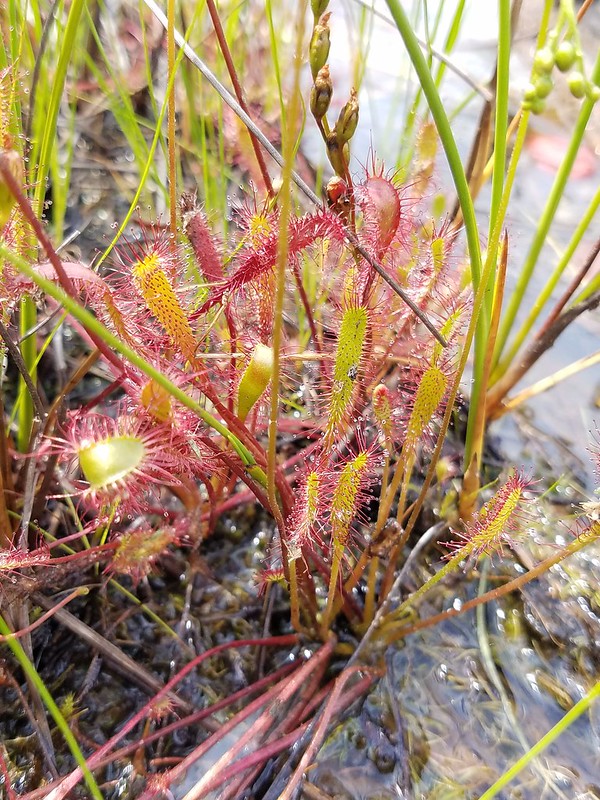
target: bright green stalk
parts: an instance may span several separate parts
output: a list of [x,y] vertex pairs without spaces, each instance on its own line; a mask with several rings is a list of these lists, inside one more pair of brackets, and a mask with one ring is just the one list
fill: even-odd
[[562,718],[558,723],[554,726],[523,756],[519,759],[481,796],[479,800],[490,800],[497,796],[498,792],[514,779],[535,758],[551,744],[588,710],[592,704],[600,695],[600,681],[598,681],[587,694],[576,703]]
[[0,614],[0,634],[11,637],[5,641],[31,683],[36,689],[62,735],[81,771],[91,794],[95,800],[103,800],[102,795],[75,737],[63,715],[51,695],[41,677],[28,657],[18,639],[11,636],[13,632],[4,619]]
[[[443,53],[448,56],[452,53],[461,29],[462,20],[465,8],[466,0],[459,0],[456,7],[451,24],[446,37],[442,50]],[[447,68],[447,63],[440,60],[435,77],[435,86],[439,89],[444,75]]]
[[[509,68],[511,37],[511,13],[509,0],[499,0],[499,29],[498,48],[493,171],[488,238],[488,249],[486,259],[491,260],[494,266],[489,274],[482,318],[479,322],[475,342],[475,351],[473,373],[473,381],[470,400],[472,409],[477,409],[487,389],[483,384],[483,377],[486,373],[485,362],[488,349],[489,324],[494,296],[493,288],[496,271],[499,238],[494,236],[495,229],[499,230],[498,222],[504,187],[506,164],[509,75]],[[466,438],[467,452],[464,464],[467,469],[470,462],[473,434],[476,417],[476,413],[469,413]]]
[[461,159],[446,112],[416,37],[404,10],[398,0],[385,0],[405,45],[417,74],[443,146],[448,162],[461,208],[466,232],[473,286],[476,291],[479,284],[482,268],[480,243],[473,203]]
[[[34,205],[37,215],[42,211],[47,178],[52,161],[56,140],[56,125],[64,88],[67,70],[74,47],[81,15],[85,4],[84,0],[74,0],[70,8],[66,26],[61,42],[56,70],[52,84],[50,99],[44,118],[45,122],[43,129],[35,179],[36,184]],[[27,449],[32,429],[34,413],[31,399],[22,378],[19,378],[18,398],[20,406],[17,445],[21,453]],[[22,334],[34,326],[37,318],[35,304],[28,298],[21,303],[20,330]],[[34,364],[36,356],[36,339],[32,337],[22,345],[22,353],[25,364],[33,381],[36,376]]]
[[[34,411],[33,402],[23,378],[19,374],[17,398],[14,411],[18,413],[17,447],[20,452],[26,452],[30,441],[34,417]],[[25,298],[20,305],[19,330],[21,336],[34,327],[37,319],[37,312],[35,304],[30,298]],[[34,336],[27,340],[23,341],[20,348],[23,359],[33,383],[36,383],[36,340]],[[13,83],[13,96],[11,120],[11,131],[17,140],[21,134],[20,124],[21,110],[19,99]],[[11,66],[20,62],[19,55],[25,42],[25,36],[26,24],[14,29],[20,31],[17,54],[13,58]],[[15,11],[14,5],[10,3],[11,20]]]
[[264,486],[265,477],[263,471],[258,467],[252,454],[237,437],[222,423],[182,390],[173,383],[161,372],[136,352],[125,344],[96,319],[88,310],[84,308],[51,281],[37,273],[35,269],[22,258],[14,253],[0,241],[0,257],[5,257],[22,273],[32,280],[37,286],[63,306],[75,318],[112,348],[168,392],[172,397],[191,410],[210,427],[219,433],[227,440],[238,455],[249,473]]
[[46,187],[46,181],[55,142],[57,120],[63,93],[67,70],[75,44],[75,40],[80,28],[80,19],[85,6],[85,0],[73,0],[69,12],[63,38],[60,47],[58,60],[55,74],[53,78],[50,100],[46,113],[45,122],[37,166],[36,185],[34,208],[39,215],[41,211]]
[[[583,100],[568,148],[556,176],[538,225],[518,281],[509,303],[500,328],[496,351],[496,363],[500,360],[532,275],[562,197],[596,101],[589,96]],[[592,84],[600,85],[600,50],[590,78]],[[500,363],[498,374],[503,374],[511,362],[505,359]]]
[[[499,0],[499,30],[497,60],[497,70],[495,104],[495,123],[493,165],[492,187],[488,236],[488,240],[492,239],[493,229],[496,223],[501,202],[505,177],[507,143],[506,139],[508,115],[509,75],[509,68],[511,41],[511,17],[510,0]],[[490,313],[493,298],[490,291],[486,300]]]
[[[19,408],[17,438],[17,447],[20,452],[24,452],[28,450],[33,425],[34,413],[33,402],[23,378],[19,375],[17,402]],[[19,331],[21,338],[28,331],[35,326],[37,319],[37,311],[35,303],[31,298],[25,298],[20,305],[20,314]],[[36,364],[36,338],[32,336],[24,340],[20,347],[22,357],[32,381],[35,385],[37,375]]]
[[[493,219],[484,268],[484,274],[492,275],[495,270],[495,262],[497,258],[498,244],[503,227],[521,154],[524,144],[531,112],[527,110],[521,110],[516,136],[507,171],[499,206]],[[478,406],[481,401],[481,388],[477,380],[481,374],[480,369],[476,364],[475,371],[476,375],[471,398],[464,459],[465,471],[471,463],[473,443],[473,427],[478,413]],[[537,44],[538,50],[543,44],[546,37],[546,31],[552,7],[552,0],[546,0],[540,26]],[[476,358],[485,358],[476,349]]]
[[[178,51],[174,70],[169,76],[165,92],[165,96],[156,125],[154,136],[148,152],[148,157],[140,176],[137,189],[128,211],[110,243],[96,264],[98,268],[108,256],[121,236],[135,211],[144,186],[150,172],[153,167],[154,154],[159,141],[162,135],[162,126],[167,107],[167,100],[173,88],[176,74],[184,54],[184,50],[182,46]],[[190,34],[201,4],[197,4],[195,15],[185,36],[186,44]]]
[[594,196],[578,226],[574,232],[568,245],[550,277],[537,298],[531,310],[514,339],[508,351],[505,359],[506,363],[512,363],[514,358],[534,324],[557,284],[590,225],[600,205],[600,187]]
[[271,386],[271,399],[268,432],[268,495],[272,509],[277,508],[276,485],[277,453],[277,437],[279,416],[281,347],[283,339],[283,311],[289,247],[288,236],[289,221],[292,213],[292,177],[295,149],[298,140],[294,130],[300,108],[300,58],[304,29],[304,16],[307,3],[301,2],[299,6],[295,24],[296,39],[295,43],[296,59],[290,97],[288,105],[289,114],[282,122],[282,144],[283,166],[281,179],[282,185],[279,196],[280,206],[279,229],[276,267],[275,271],[276,283],[272,337],[273,356]]

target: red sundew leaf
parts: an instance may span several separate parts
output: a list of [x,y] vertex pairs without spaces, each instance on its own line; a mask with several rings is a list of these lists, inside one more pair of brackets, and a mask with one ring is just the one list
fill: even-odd
[[35,550],[28,551],[17,547],[11,546],[12,547],[0,549],[0,577],[4,574],[8,574],[24,568],[49,565],[51,561],[50,553],[48,547],[42,547]]
[[[194,315],[195,317],[204,313],[221,301],[227,294],[236,292],[248,283],[257,279],[275,266],[277,257],[279,230],[274,230],[262,239],[258,248],[244,253],[238,261],[239,265],[235,273],[224,283],[214,289],[209,298]],[[293,258],[303,250],[321,239],[326,238],[337,241],[343,241],[346,235],[343,223],[336,217],[322,208],[315,213],[291,221],[288,230],[288,257]]]
[[516,470],[481,509],[477,518],[462,532],[453,530],[458,539],[445,544],[452,551],[449,558],[453,558],[463,549],[465,557],[473,554],[478,557],[485,553],[491,554],[501,549],[503,544],[513,545],[513,535],[522,530],[529,520],[528,513],[532,500],[527,491],[533,483],[531,478]]

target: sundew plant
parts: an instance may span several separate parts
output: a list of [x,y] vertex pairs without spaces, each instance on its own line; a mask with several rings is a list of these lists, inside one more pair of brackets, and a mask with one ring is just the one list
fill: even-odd
[[[137,71],[129,84],[113,59],[105,4],[75,1],[50,7],[11,1],[4,10],[0,71],[0,270],[3,426],[0,451],[0,628],[7,661],[2,673],[36,742],[35,755],[23,762],[13,741],[0,747],[0,776],[7,798],[117,797],[122,759],[128,762],[127,797],[299,797],[308,770],[337,721],[382,673],[382,653],[416,630],[464,612],[467,606],[418,619],[421,597],[448,578],[499,560],[539,525],[536,476],[514,464],[482,491],[487,423],[521,401],[509,396],[525,372],[571,321],[600,302],[597,278],[585,279],[597,250],[540,327],[533,328],[569,260],[562,257],[520,330],[520,306],[600,92],[600,66],[585,63],[578,34],[589,2],[576,13],[571,1],[544,2],[529,84],[514,115],[508,113],[511,4],[493,4],[499,23],[496,78],[486,95],[487,118],[467,168],[461,161],[440,92],[445,70],[419,42],[403,5],[387,0],[388,10],[419,81],[405,132],[413,156],[401,170],[381,163],[374,144],[365,165],[352,158],[352,143],[360,122],[359,86],[334,105],[335,80],[327,58],[337,22],[327,0],[292,4],[282,40],[276,38],[282,15],[271,2],[230,10],[213,3],[121,8],[116,25]],[[250,635],[214,637],[206,648],[196,647],[150,600],[153,583],[177,563],[190,598],[207,548],[217,548],[228,521],[256,506],[269,521],[269,539],[247,595],[257,610],[276,607]],[[91,84],[131,151],[137,186],[123,197],[129,208],[90,261],[62,246],[79,116],[91,99]],[[512,297],[503,297],[511,249],[505,221],[529,119],[542,110],[557,80],[563,80],[580,106],[572,137]],[[68,691],[47,672],[41,631],[62,624],[143,685],[149,695],[100,740],[82,733],[85,695],[78,684]],[[134,661],[90,620],[116,594],[142,615],[177,647],[171,666],[159,679]],[[591,502],[563,546],[516,578],[471,601],[472,607],[515,591],[598,538],[597,507]],[[183,689],[207,662],[232,675],[236,649],[260,648],[260,668],[199,698]],[[445,553],[418,587],[406,591],[402,569],[431,516]],[[315,178],[297,151],[303,126],[317,128],[329,168]],[[457,202],[436,214],[431,183],[440,157],[448,160]],[[259,57],[268,76],[269,132],[246,95],[255,90],[250,57]],[[58,352],[66,330],[79,355],[47,382],[49,354]],[[492,186],[487,230],[475,219],[474,198],[488,178]],[[595,195],[568,248],[572,254],[590,225],[599,200]],[[457,2],[443,57],[450,60],[465,5]],[[193,729],[194,743],[172,751],[172,736]],[[524,761],[481,795],[490,798],[525,765]],[[237,165],[226,164],[226,135],[235,138]],[[295,746],[294,756],[274,770],[264,765]],[[234,739],[222,756],[213,747],[230,732]],[[210,32],[202,59],[191,45]],[[473,378],[468,395],[460,392],[467,365]],[[260,48],[248,30],[263,21]],[[208,110],[202,118],[194,104],[199,93]],[[202,773],[184,781],[197,762]]]

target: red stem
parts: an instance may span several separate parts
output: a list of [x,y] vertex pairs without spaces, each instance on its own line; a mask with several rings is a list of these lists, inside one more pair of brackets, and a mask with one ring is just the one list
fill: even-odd
[[[310,673],[319,668],[323,662],[327,663],[333,652],[335,645],[335,638],[324,645],[289,678],[252,703],[229,721],[209,739],[193,751],[176,767],[168,773],[168,785],[179,779],[188,767],[209,749],[212,744],[235,727],[257,709],[269,703],[267,708],[262,713],[228,751],[226,755],[219,759],[211,767],[187,793],[184,800],[195,800],[206,795],[205,786],[217,779],[220,784],[220,765],[223,761],[230,762],[237,753],[263,733],[277,718],[277,709],[284,714],[286,705],[303,685]],[[152,794],[146,792],[137,800],[151,800]]]
[[[242,87],[238,78],[231,54],[221,23],[217,9],[213,0],[207,0],[207,5],[215,31],[216,36],[238,101],[241,107],[246,114],[251,117],[250,110],[247,105],[244,96]],[[256,137],[250,129],[247,129],[250,137],[255,156],[269,196],[274,198],[274,192],[270,176],[260,146]]]
[[[290,646],[298,643],[298,636],[294,634],[262,639],[246,639],[235,642],[228,642],[214,647],[196,657],[186,665],[162,687],[160,691],[135,714],[131,717],[125,725],[88,759],[87,764],[90,769],[95,768],[98,762],[113,749],[115,745],[135,727],[147,717],[160,699],[164,697],[188,674],[200,665],[205,660],[227,649],[249,646]],[[82,778],[81,768],[78,767],[61,781],[53,793],[53,800],[63,800]]]
[[[94,764],[94,769],[100,769],[123,758],[133,752],[181,728],[188,728],[226,707],[261,689],[268,684],[278,680],[297,668],[299,664],[287,664],[270,675],[208,707],[202,709],[175,721],[115,751],[110,755],[104,757]],[[58,786],[60,781],[53,781],[42,788],[34,790],[22,796],[21,800],[41,800],[48,795],[48,792]]]

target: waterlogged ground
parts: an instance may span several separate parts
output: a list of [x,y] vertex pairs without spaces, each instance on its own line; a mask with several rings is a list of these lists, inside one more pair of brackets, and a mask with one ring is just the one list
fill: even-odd
[[[600,547],[575,556],[524,591],[410,636],[384,650],[375,642],[364,657],[368,663],[386,663],[386,676],[377,681],[368,696],[333,730],[306,778],[323,794],[302,797],[343,800],[456,800],[474,800],[572,707],[597,680],[600,651]],[[138,597],[180,636],[176,640],[111,585],[92,604],[76,601],[68,608],[163,683],[187,662],[189,656],[226,641],[264,635],[264,604],[254,582],[272,532],[268,518],[250,508],[224,522],[191,567],[184,552],[165,562],[163,574],[138,587]],[[72,724],[81,742],[105,742],[149,697],[132,674],[116,670],[110,660],[90,656],[90,647],[54,621],[34,634],[34,650],[45,649],[43,678],[62,708],[74,691],[77,711]],[[543,798],[590,800],[600,797],[600,719],[594,706],[497,796],[506,800],[539,800]],[[564,523],[556,521],[533,533],[518,547],[518,553],[473,574],[457,576],[428,595],[418,608],[419,619],[463,603],[503,580],[515,577],[571,538]],[[181,729],[168,738],[122,758],[101,773],[103,791],[108,800],[135,800],[144,784],[143,771],[175,763],[206,737],[207,731],[198,725]],[[259,653],[245,649],[227,652],[207,662],[183,681],[177,695],[198,709],[240,689],[257,679]],[[42,755],[32,747],[28,720],[14,691],[4,686],[1,696],[0,738],[20,767],[11,777],[18,793],[38,786]],[[420,584],[438,567],[445,551],[434,538],[407,576],[404,592]],[[268,624],[271,634],[288,631],[287,606],[279,595]],[[172,791],[177,799],[210,767],[210,757],[202,759]],[[267,671],[298,655],[278,650],[267,658]],[[59,753],[59,763],[69,765],[71,757]],[[73,796],[86,798],[83,786]],[[139,731],[122,742],[135,741]]]
[[[486,605],[478,614],[475,610],[408,637],[401,645],[391,646],[386,654],[387,675],[370,694],[357,716],[339,726],[319,755],[318,764],[309,779],[338,800],[413,798],[454,800],[478,798],[500,775],[540,738],[590,689],[597,679],[600,650],[600,598],[597,589],[600,572],[600,548],[572,558],[519,596]],[[600,795],[600,718],[594,707],[496,796],[509,800],[537,800],[541,798],[592,800]],[[481,574],[436,591],[419,609],[423,618],[466,601],[483,591]],[[523,570],[523,564],[509,557],[490,572],[488,589],[499,574],[514,578]],[[557,542],[566,535],[560,523],[552,527]],[[426,576],[429,565],[418,567],[419,583]]]

